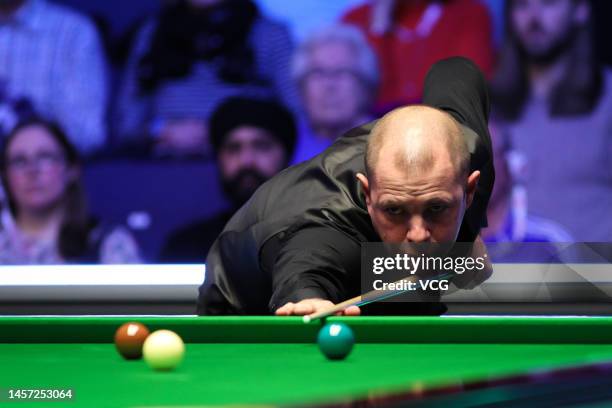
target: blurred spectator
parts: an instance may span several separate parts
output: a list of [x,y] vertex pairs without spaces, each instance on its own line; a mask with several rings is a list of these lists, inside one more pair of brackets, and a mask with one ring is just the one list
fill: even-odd
[[507,42],[500,57],[500,64],[492,89],[495,112],[510,122],[513,147],[524,156],[526,169],[525,185],[527,190],[528,207],[534,215],[551,219],[565,227],[577,241],[610,241],[612,237],[612,219],[609,214],[612,204],[612,74],[596,61],[591,36],[590,3],[585,0],[516,0],[507,2],[508,31]]
[[573,242],[572,238],[565,230],[555,223],[549,220],[531,215],[528,210],[525,189],[515,175],[519,171],[517,160],[513,163],[512,151],[509,136],[497,121],[492,120],[489,125],[492,138],[495,169],[495,183],[487,211],[488,225],[482,232],[484,242],[545,242],[554,243]]
[[231,204],[230,209],[206,220],[192,224],[172,234],[161,254],[162,262],[204,262],[209,249],[235,211],[247,201],[259,186],[287,166],[294,150],[296,139],[296,130],[294,120],[291,113],[281,105],[274,101],[242,98],[230,98],[215,111],[211,118],[211,141],[216,154],[222,187]]
[[80,166],[77,152],[58,125],[39,119],[33,119],[16,126],[6,139],[0,157],[2,161],[0,169],[7,196],[8,208],[3,211],[0,223],[0,264],[100,263],[130,263],[139,261],[138,250],[135,242],[124,228],[111,228],[92,219],[87,211],[80,178]]
[[289,75],[289,58],[293,49],[287,28],[262,16],[252,0],[184,0],[168,5],[156,19],[145,24],[138,35],[129,59],[123,86],[120,92],[116,120],[118,136],[125,142],[151,143],[157,153],[178,154],[206,153],[208,148],[207,120],[219,102],[230,96],[241,95],[277,97],[295,110],[297,96]]
[[299,139],[293,163],[298,163],[314,156],[326,148],[338,137],[348,130],[371,120],[371,111],[379,82],[378,66],[376,57],[363,36],[356,28],[346,25],[336,25],[315,32],[300,45],[293,58],[292,75],[299,87],[305,116],[300,122]]
[[107,94],[104,58],[97,32],[91,22],[75,12],[43,0],[0,0],[0,133],[7,134],[15,123],[28,117],[33,111],[57,121],[69,130],[69,136],[73,144],[83,153],[90,153],[104,144],[106,138],[105,113],[107,105]]
[[430,66],[441,59],[458,55],[470,58],[487,74],[491,73],[494,61],[492,24],[488,9],[477,0],[371,0],[367,3],[348,11],[342,20],[360,28],[376,51],[381,64],[382,83],[377,102],[377,110],[382,113],[401,105],[418,102],[421,98],[423,81]]

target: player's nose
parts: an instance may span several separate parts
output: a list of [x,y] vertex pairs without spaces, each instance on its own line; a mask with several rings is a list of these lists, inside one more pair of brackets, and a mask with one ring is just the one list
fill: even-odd
[[429,229],[425,221],[420,217],[413,217],[410,222],[410,224],[406,234],[405,240],[406,242],[421,243],[430,241],[431,235]]

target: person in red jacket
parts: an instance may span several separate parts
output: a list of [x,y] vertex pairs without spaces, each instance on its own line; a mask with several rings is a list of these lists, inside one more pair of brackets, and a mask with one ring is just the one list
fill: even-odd
[[376,110],[382,113],[401,105],[420,102],[422,93],[422,84],[428,69],[433,63],[441,59],[453,56],[463,56],[471,59],[488,76],[493,71],[494,59],[492,24],[488,9],[477,0],[371,0],[367,3],[350,10],[341,18],[346,23],[353,24],[362,30],[378,55],[381,68],[381,88],[377,99]]

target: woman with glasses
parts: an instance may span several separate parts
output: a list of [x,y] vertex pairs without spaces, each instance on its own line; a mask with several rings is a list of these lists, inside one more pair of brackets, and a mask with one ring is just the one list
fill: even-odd
[[16,126],[4,141],[0,154],[0,172],[5,192],[5,207],[0,222],[0,264],[110,263],[132,263],[140,261],[137,244],[125,228],[108,226],[93,219],[88,212],[81,180],[81,167],[77,152],[68,140],[64,132],[57,124],[41,119],[33,119]]

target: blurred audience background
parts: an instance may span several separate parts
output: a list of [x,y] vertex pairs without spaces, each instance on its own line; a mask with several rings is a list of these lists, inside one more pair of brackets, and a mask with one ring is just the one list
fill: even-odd
[[299,141],[293,162],[298,163],[311,158],[332,144],[334,140],[348,130],[373,119],[373,104],[379,88],[379,69],[377,57],[360,31],[351,26],[341,24],[323,28],[314,32],[303,41],[293,56],[292,77],[299,89],[301,105],[303,109],[303,116],[300,121]]
[[109,263],[136,263],[140,261],[137,245],[127,230],[120,226],[114,226],[89,215],[86,199],[83,192],[79,154],[58,124],[44,120],[32,118],[17,125],[5,138],[0,153],[0,175],[6,190],[6,206],[3,210],[0,222],[0,262],[6,264]]
[[124,77],[118,96],[114,122],[119,139],[124,140],[142,140],[158,154],[204,154],[209,150],[208,121],[210,114],[219,103],[230,96],[275,96],[297,111],[295,87],[289,76],[289,66],[293,45],[286,26],[271,20],[260,13],[256,4],[250,0],[186,0],[165,4],[157,16],[144,23],[137,33],[125,68]]
[[491,87],[495,111],[508,122],[514,148],[524,156],[526,171],[525,182],[528,206],[534,215],[549,218],[567,228],[577,241],[609,241],[612,233],[612,220],[609,216],[612,200],[612,74],[597,58],[593,37],[592,7],[588,0],[509,0],[505,10],[507,34],[500,52],[496,76]]
[[526,187],[524,163],[522,159],[513,149],[509,133],[500,120],[495,117],[490,117],[489,126],[492,139],[493,156],[495,165],[495,182],[487,210],[488,222],[488,227],[483,229],[481,234],[484,241],[488,243],[523,242],[565,243],[574,241],[570,234],[562,227],[551,220],[533,215],[528,205],[528,193]]
[[489,78],[492,107],[491,128],[498,176],[489,211],[490,227],[482,232],[488,242],[612,242],[612,147],[612,49],[609,45],[612,3],[604,0],[217,0],[0,0],[0,138],[2,142],[2,216],[0,224],[0,263],[201,262],[219,230],[260,184],[287,166],[311,159],[351,128],[374,119],[400,105],[420,102],[423,78],[431,64],[442,58],[460,54],[474,60]]
[[422,94],[422,85],[427,72],[433,63],[441,59],[457,55],[461,55],[472,59],[485,74],[492,74],[494,58],[492,25],[490,15],[485,5],[476,0],[430,1],[372,0],[347,11],[342,19],[346,22],[353,24],[363,32],[376,51],[380,61],[381,88],[376,98],[377,111],[383,112],[401,105],[419,102]]
[[98,32],[90,19],[71,9],[42,0],[8,0],[0,2],[0,111],[0,132],[7,133],[18,121],[36,113],[61,123],[73,144],[84,154],[89,154],[105,145],[107,137],[106,113],[108,105],[108,90],[105,57]]
[[220,105],[210,119],[211,139],[223,192],[230,204],[228,208],[203,221],[193,222],[173,233],[166,244],[161,257],[161,262],[204,262],[208,251],[236,210],[246,203],[258,187],[287,166],[295,148],[296,138],[296,128],[293,114],[276,101],[234,97],[227,100]]

